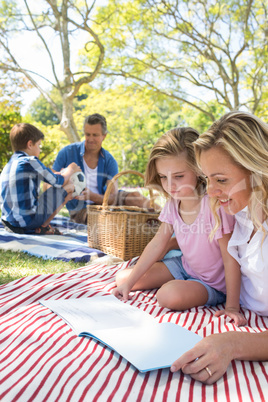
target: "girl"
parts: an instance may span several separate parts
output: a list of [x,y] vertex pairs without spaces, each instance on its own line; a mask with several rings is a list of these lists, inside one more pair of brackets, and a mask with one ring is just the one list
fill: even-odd
[[[210,242],[209,235],[215,224],[213,216],[210,210],[208,197],[205,192],[205,180],[196,164],[193,142],[198,139],[198,132],[191,128],[176,128],[169,131],[160,138],[152,149],[146,171],[146,184],[160,188],[168,198],[159,218],[162,223],[156,235],[145,249],[134,268],[121,271],[116,278],[117,287],[113,292],[116,297],[127,300],[130,290],[160,288],[156,296],[159,303],[162,307],[178,310],[182,310],[201,305],[215,305],[225,302],[225,289],[224,265],[228,265],[228,269],[237,269],[238,264],[227,252],[227,243],[233,228],[234,218],[228,215],[220,208],[219,213],[222,223]],[[232,295],[232,291],[229,295],[225,312],[234,320],[237,325],[245,324],[245,319],[239,312],[239,294]],[[182,256],[166,259],[158,261],[166,252],[173,233],[174,232],[179,246],[182,252]]]
[[[236,221],[233,234],[228,245],[228,250],[241,266],[241,301],[243,306],[263,316],[268,316],[268,169],[267,165],[268,155],[268,126],[257,117],[244,112],[234,111],[225,115],[211,126],[195,143],[197,157],[203,171],[207,175],[209,196],[214,200],[214,210],[221,205],[227,213],[236,217]],[[172,372],[182,369],[184,373],[189,374],[195,379],[210,384],[218,380],[225,372],[232,359],[258,361],[268,361],[268,330],[260,333],[245,333],[233,331],[225,333],[211,335],[202,339],[194,348],[175,361],[171,368]],[[240,289],[240,282],[237,278],[237,272],[226,269],[226,283],[237,282],[236,294]],[[216,225],[221,225],[219,219]]]

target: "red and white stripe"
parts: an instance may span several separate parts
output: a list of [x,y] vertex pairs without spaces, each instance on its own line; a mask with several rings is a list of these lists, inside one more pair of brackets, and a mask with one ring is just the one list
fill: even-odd
[[[98,294],[109,294],[115,286],[114,278],[117,271],[130,265],[129,261],[118,266],[90,265],[62,274],[37,276],[24,278],[0,287],[0,312],[1,316],[0,327],[0,401],[7,402],[51,402],[122,402],[178,402],[214,401],[225,402],[268,401],[268,362],[247,362],[233,361],[226,374],[215,384],[211,386],[204,385],[179,372],[173,374],[167,369],[141,373],[114,351],[91,339],[77,337],[62,320],[48,309],[37,302],[41,299],[61,299],[93,297]],[[239,331],[258,332],[268,330],[268,317],[260,317],[250,311],[244,310],[249,326],[237,329],[228,319],[221,317],[217,318],[213,315],[217,308],[198,307],[184,312],[176,312],[158,307],[154,291],[136,291],[129,303],[147,312],[160,322],[174,322],[203,336],[231,330]]]

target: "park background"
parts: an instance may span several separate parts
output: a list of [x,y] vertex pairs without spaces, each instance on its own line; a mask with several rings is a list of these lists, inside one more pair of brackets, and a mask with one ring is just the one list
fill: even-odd
[[[118,162],[119,170],[132,169],[144,172],[150,151],[156,140],[171,127],[189,125],[202,132],[224,113],[234,109],[247,110],[268,121],[267,99],[268,91],[268,9],[266,0],[211,0],[205,1],[165,0],[19,0],[4,1],[0,2],[0,68],[1,72],[0,85],[0,172],[12,153],[9,141],[10,128],[17,122],[29,122],[40,128],[46,135],[40,159],[47,165],[51,166],[59,150],[68,143],[78,141],[83,137],[83,121],[86,115],[98,112],[106,116],[109,132],[103,146],[111,152]],[[135,186],[138,179],[134,176],[124,177],[122,185]]]
[[[45,138],[40,158],[46,165],[51,166],[59,150],[68,143],[81,140],[83,136],[83,123],[85,116],[96,112],[104,115],[107,119],[109,132],[103,146],[118,160],[119,170],[134,169],[144,173],[150,151],[156,140],[171,127],[189,125],[202,132],[224,113],[236,109],[246,110],[257,115],[267,122],[268,118],[267,98],[268,92],[268,8],[266,0],[211,0],[205,1],[165,0],[0,0],[0,173],[12,154],[9,138],[10,129],[16,122],[26,122],[34,124],[44,132]],[[0,250],[0,284],[29,275],[64,272],[80,265],[73,262],[44,260],[22,253]],[[136,176],[123,176],[120,186],[135,187],[141,185]]]

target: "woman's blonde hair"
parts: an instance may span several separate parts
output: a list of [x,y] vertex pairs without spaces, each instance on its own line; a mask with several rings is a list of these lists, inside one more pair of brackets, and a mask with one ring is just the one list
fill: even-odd
[[196,173],[197,179],[197,184],[196,189],[199,195],[200,194],[204,193],[206,184],[205,178],[197,164],[193,144],[198,138],[199,134],[195,129],[188,127],[184,127],[180,128],[175,128],[170,130],[160,137],[152,149],[146,169],[145,176],[145,185],[157,189],[164,193],[167,198],[169,196],[164,190],[162,186],[161,181],[156,168],[156,161],[161,158],[174,157],[179,157],[182,152],[185,152],[189,168]]
[[[195,141],[194,145],[197,162],[199,162],[201,153],[214,147],[221,147],[231,158],[237,165],[245,169],[251,173],[251,179],[252,191],[248,207],[250,217],[255,227],[264,231],[263,225],[257,215],[257,206],[262,205],[265,221],[268,217],[268,125],[257,117],[247,112],[234,111],[226,114],[217,121],[204,133]],[[220,224],[220,220],[216,211],[219,207],[219,203],[216,199],[212,200],[211,205],[216,221],[216,225],[213,231],[214,234]]]

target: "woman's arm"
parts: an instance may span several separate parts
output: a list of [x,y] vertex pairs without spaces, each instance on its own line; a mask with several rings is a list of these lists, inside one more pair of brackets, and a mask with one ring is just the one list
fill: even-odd
[[134,267],[131,273],[123,284],[117,287],[113,291],[113,293],[116,297],[121,298],[124,300],[128,300],[128,296],[130,291],[135,284],[155,262],[159,260],[163,253],[166,249],[173,232],[173,226],[166,223],[162,223],[158,231],[154,237],[145,248],[137,263]]
[[225,310],[216,311],[215,316],[227,315],[234,320],[235,325],[239,326],[246,325],[247,321],[243,315],[239,312],[240,308],[240,304],[239,300],[240,296],[241,276],[240,267],[237,261],[228,253],[227,248],[228,242],[232,234],[226,234],[218,240],[221,252],[224,265],[225,272],[226,290],[227,293]]
[[[189,374],[192,378],[210,385],[223,376],[232,360],[268,361],[268,331],[260,333],[236,332],[229,332],[211,335],[203,339],[190,350],[184,354],[172,364],[171,371],[174,372],[181,369],[185,374]],[[211,372],[211,377],[208,373]]]

